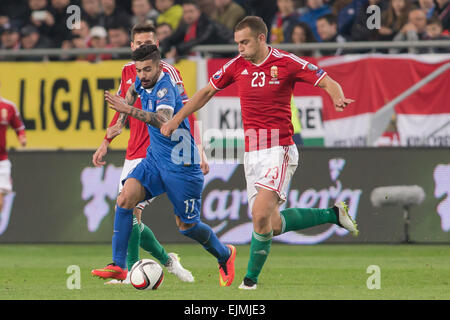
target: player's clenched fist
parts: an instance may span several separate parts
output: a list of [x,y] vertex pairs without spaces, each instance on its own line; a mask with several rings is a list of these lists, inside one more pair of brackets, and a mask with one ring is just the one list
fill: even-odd
[[179,124],[173,117],[172,119],[171,119],[161,126],[160,132],[165,136],[170,137],[173,132],[178,128]]

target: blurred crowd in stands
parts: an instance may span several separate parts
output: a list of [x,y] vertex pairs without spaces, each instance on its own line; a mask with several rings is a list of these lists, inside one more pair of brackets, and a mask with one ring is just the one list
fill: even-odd
[[[149,20],[154,24],[162,53],[167,58],[177,58],[196,54],[191,50],[194,46],[202,44],[233,44],[233,28],[245,15],[256,15],[262,17],[269,29],[268,42],[273,44],[290,43],[365,41],[439,40],[450,38],[450,0],[183,0],[4,0],[0,0],[0,49],[13,50],[39,48],[107,48],[130,47],[130,30],[134,24]],[[110,54],[101,55],[85,55],[77,57],[62,57],[58,59],[73,59],[89,61],[115,59],[129,59],[129,55],[125,56]],[[366,10],[370,5],[376,5],[380,10],[380,28],[368,28],[368,21],[375,12]],[[74,12],[66,9],[72,5],[77,5],[81,14],[81,20],[69,28],[67,22]],[[417,49],[416,53],[432,53],[450,52],[450,47]],[[34,61],[42,59],[42,56],[28,57],[0,56],[0,60],[19,60]],[[338,55],[355,51],[321,50],[321,55]],[[306,50],[297,50],[296,54],[300,56],[309,56],[313,52]],[[392,49],[390,53],[405,52]]]

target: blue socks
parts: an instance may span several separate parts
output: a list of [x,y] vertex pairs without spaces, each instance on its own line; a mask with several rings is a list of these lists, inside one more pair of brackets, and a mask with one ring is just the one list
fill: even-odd
[[223,244],[220,241],[212,230],[210,226],[204,223],[200,222],[191,228],[183,231],[179,230],[182,234],[198,242],[209,252],[216,257],[219,263],[225,263],[228,259],[230,255],[230,250]]
[[117,265],[126,270],[126,259],[127,255],[128,241],[132,231],[133,222],[133,209],[126,209],[116,206],[115,218],[114,223],[114,233],[112,239],[112,244],[113,262]]

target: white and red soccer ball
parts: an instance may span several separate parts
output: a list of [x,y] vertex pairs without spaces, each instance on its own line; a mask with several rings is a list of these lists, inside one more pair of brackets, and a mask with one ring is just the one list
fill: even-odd
[[139,290],[143,290],[150,289],[155,290],[162,284],[164,277],[163,269],[156,261],[149,259],[143,259],[136,262],[133,266],[130,271],[130,282],[135,288]]

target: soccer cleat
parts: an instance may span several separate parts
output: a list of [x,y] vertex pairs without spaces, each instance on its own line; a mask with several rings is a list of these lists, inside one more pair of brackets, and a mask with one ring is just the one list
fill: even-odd
[[338,215],[338,224],[339,226],[344,228],[350,232],[353,236],[357,236],[359,234],[359,230],[357,229],[357,225],[356,223],[349,214],[348,211],[348,207],[345,203],[345,202],[341,201],[340,203],[336,203],[334,207],[337,207],[339,212]]
[[246,277],[244,279],[238,288],[244,290],[253,290],[257,289],[257,283],[252,280]]
[[95,269],[90,272],[94,276],[105,279],[111,279],[109,278],[120,280],[125,280],[127,276],[127,270],[123,269],[119,266],[118,266],[113,263],[109,264],[105,267],[106,268]]
[[222,287],[231,285],[234,279],[235,273],[235,268],[234,264],[236,255],[236,249],[235,247],[231,245],[227,245],[227,246],[230,250],[230,256],[226,262],[227,263],[219,264],[219,283]]
[[130,272],[127,272],[127,275],[125,280],[121,280],[113,279],[104,283],[106,285],[124,284],[131,284],[130,279]]
[[187,270],[181,265],[179,256],[175,253],[167,253],[170,258],[165,266],[167,269],[169,273],[173,274],[178,277],[181,281],[186,282],[194,282],[194,278],[191,272]]

